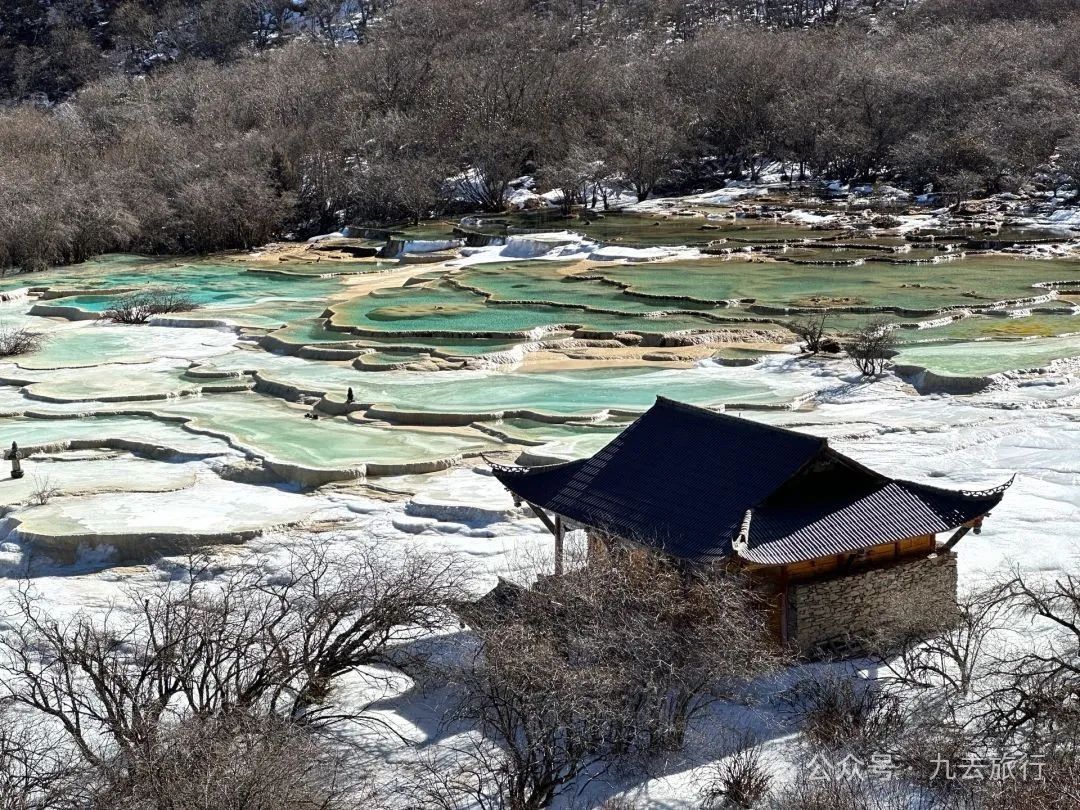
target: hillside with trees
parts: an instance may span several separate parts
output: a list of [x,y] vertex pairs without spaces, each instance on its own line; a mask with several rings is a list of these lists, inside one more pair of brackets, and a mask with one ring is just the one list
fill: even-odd
[[877,0],[664,0],[410,0],[386,1],[294,0],[17,0],[0,9],[0,211],[0,266],[35,269],[121,249],[153,253],[200,253],[322,233],[349,223],[401,223],[447,212],[500,209],[513,179],[531,174],[542,189],[561,189],[567,202],[591,201],[594,190],[620,187],[639,196],[716,187],[731,179],[756,179],[764,166],[781,160],[786,177],[885,183],[959,194],[1074,190],[1080,177],[1080,3],[1070,0],[924,0],[918,4]]

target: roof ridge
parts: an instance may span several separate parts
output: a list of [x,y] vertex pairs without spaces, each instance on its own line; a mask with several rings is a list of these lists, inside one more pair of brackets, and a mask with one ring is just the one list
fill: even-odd
[[815,441],[823,448],[830,447],[827,438],[761,422],[714,409],[707,406],[701,406],[677,400],[658,394],[655,403],[649,410],[662,406],[685,411],[715,418],[719,421],[736,422],[741,425],[748,425],[763,431]]

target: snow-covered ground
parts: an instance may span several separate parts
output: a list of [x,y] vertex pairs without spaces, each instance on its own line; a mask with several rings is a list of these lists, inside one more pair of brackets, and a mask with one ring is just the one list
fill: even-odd
[[541,259],[555,261],[578,260],[634,262],[701,258],[702,254],[697,248],[681,246],[634,247],[614,245],[603,245],[572,231],[554,232],[508,236],[505,244],[462,249],[462,258],[451,263],[458,266],[515,260]]

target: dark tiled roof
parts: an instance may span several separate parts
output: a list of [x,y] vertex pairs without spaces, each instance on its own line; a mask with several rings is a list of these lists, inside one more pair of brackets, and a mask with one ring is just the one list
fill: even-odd
[[887,480],[868,491],[852,493],[816,505],[763,507],[754,510],[748,546],[742,556],[752,561],[765,564],[782,564],[862,549],[874,545],[925,534],[935,534],[950,531],[969,521],[986,514],[1000,502],[1003,492],[969,494],[945,490],[900,480]]
[[649,545],[681,558],[697,560],[729,556],[750,511],[747,545],[740,544],[739,556],[763,564],[781,564],[849,551],[916,535],[948,531],[988,512],[1000,501],[1003,491],[975,494],[955,492],[884,477],[833,451],[823,439],[660,398],[654,406],[590,459],[541,467],[494,467],[494,475],[520,498],[578,523]]

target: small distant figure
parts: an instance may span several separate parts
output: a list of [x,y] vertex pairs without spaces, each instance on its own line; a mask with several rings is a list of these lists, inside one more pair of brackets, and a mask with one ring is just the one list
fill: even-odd
[[24,476],[24,472],[21,466],[21,455],[17,443],[13,441],[10,450],[10,458],[12,466],[11,473],[11,478],[15,479],[19,479]]
[[355,400],[354,392],[352,388],[353,387],[349,387],[347,391],[346,398],[346,403],[353,403]]

